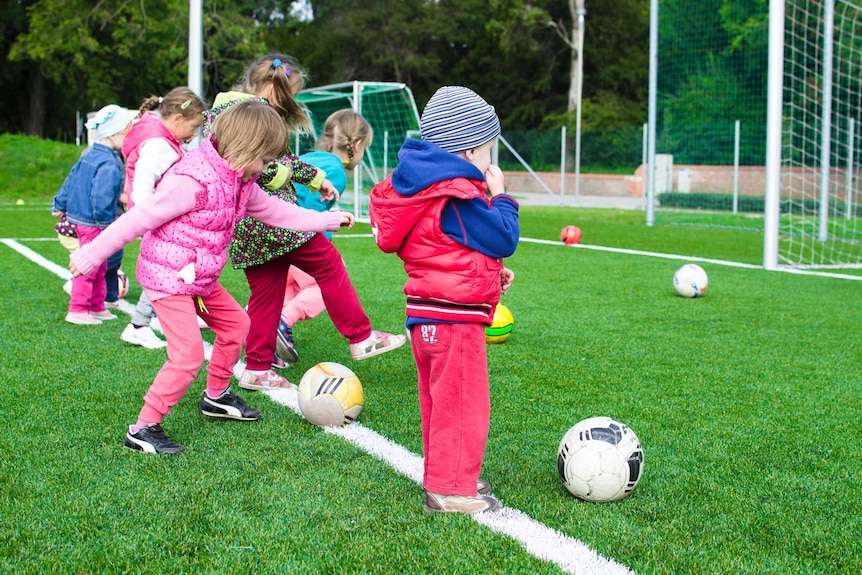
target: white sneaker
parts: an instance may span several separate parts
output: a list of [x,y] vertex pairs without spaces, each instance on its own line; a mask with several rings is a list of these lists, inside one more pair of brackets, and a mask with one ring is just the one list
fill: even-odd
[[128,343],[141,346],[150,349],[157,349],[166,347],[167,343],[159,338],[149,326],[144,326],[137,329],[131,322],[125,328],[119,338]]
[[150,322],[150,326],[154,331],[158,331],[163,333],[158,317],[152,317],[151,321]]
[[280,376],[271,369],[260,374],[256,374],[248,370],[244,371],[239,381],[239,387],[250,390],[265,390],[278,388],[289,389],[296,387],[291,382]]
[[94,318],[101,321],[109,321],[117,318],[118,317],[106,309],[102,311],[97,312],[91,311],[90,315]]
[[83,325],[98,325],[102,323],[102,321],[94,317],[89,312],[68,312],[65,318],[65,321],[72,324]]
[[354,360],[361,360],[382,354],[395,349],[403,345],[407,339],[405,335],[397,335],[374,330],[369,337],[365,341],[349,345],[351,355]]

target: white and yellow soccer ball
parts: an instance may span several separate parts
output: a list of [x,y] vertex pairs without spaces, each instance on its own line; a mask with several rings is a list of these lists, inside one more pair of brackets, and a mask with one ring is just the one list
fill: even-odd
[[695,298],[703,296],[707,289],[708,285],[708,278],[706,273],[703,268],[696,264],[689,263],[678,268],[674,275],[673,280],[674,287],[679,295],[690,298]]
[[333,362],[321,362],[306,371],[301,379],[298,390],[298,402],[301,413],[312,424],[320,426],[343,426],[352,422],[358,417],[364,406],[364,392],[360,381],[354,372],[343,365]]
[[566,488],[574,497],[593,502],[606,502],[622,500],[632,492],[642,476],[644,465],[643,451],[636,435],[628,426],[610,417],[593,417],[578,422],[565,433],[559,446],[557,460],[558,473]]

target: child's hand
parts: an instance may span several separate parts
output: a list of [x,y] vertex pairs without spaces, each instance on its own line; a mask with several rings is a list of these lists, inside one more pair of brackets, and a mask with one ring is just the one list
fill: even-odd
[[509,288],[513,282],[515,275],[513,271],[509,269],[504,267],[501,271],[501,293],[506,294]]
[[336,202],[339,198],[339,193],[329,179],[325,179],[321,185],[319,192],[322,200],[326,202],[333,200],[333,198]]
[[82,275],[81,273],[75,265],[75,264],[70,261],[69,268],[73,278]]
[[65,212],[57,210],[52,210],[51,213],[52,216],[58,219],[62,219],[65,214]]
[[501,169],[496,165],[490,165],[484,173],[489,192],[491,197],[501,194],[505,192],[504,181],[504,176]]
[[341,227],[345,227],[348,229],[352,229],[354,222],[354,217],[352,213],[344,211],[341,211]]

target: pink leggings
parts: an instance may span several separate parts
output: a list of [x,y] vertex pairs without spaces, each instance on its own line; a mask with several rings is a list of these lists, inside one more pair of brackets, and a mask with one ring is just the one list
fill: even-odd
[[294,266],[291,266],[288,273],[283,305],[280,317],[291,327],[300,321],[312,319],[321,313],[325,308],[320,288],[313,277]]
[[411,344],[418,371],[418,388],[422,427],[424,462],[424,486],[428,491],[445,495],[475,496],[489,430],[490,416],[490,398],[484,325],[476,323],[459,324],[420,324],[411,328]]
[[248,317],[239,304],[220,284],[216,283],[209,296],[202,296],[202,307],[197,297],[185,295],[179,295],[160,298],[152,302],[166,337],[168,359],[159,371],[144,398],[144,405],[139,416],[140,420],[149,423],[159,423],[183,397],[198,374],[205,358],[202,335],[196,317],[201,316],[216,335],[211,358],[207,367],[208,374],[206,386],[211,396],[217,396],[228,387],[234,366],[238,362],[249,326]]
[[[72,292],[68,311],[77,313],[98,312],[107,310],[104,303],[107,292],[105,277],[107,270],[107,261],[103,263],[88,275],[72,278]],[[86,245],[94,240],[103,230],[98,228],[80,225],[74,225],[77,234],[80,246]]]

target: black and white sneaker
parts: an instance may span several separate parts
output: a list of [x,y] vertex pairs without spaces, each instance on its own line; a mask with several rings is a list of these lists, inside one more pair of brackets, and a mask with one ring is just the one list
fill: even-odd
[[237,396],[228,388],[216,399],[210,398],[204,391],[198,405],[200,412],[205,415],[211,417],[233,419],[244,421],[254,421],[260,419],[262,412],[259,410],[248,406],[241,398]]
[[156,453],[175,454],[184,451],[185,447],[174,442],[167,436],[159,424],[151,424],[141,428],[137,433],[131,433],[131,425],[124,439],[124,446],[134,450],[141,451],[145,453]]

